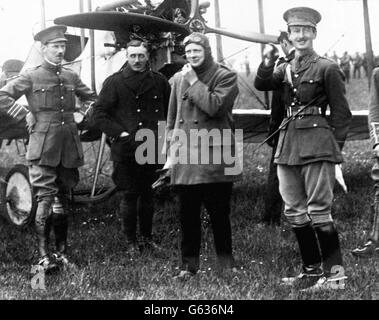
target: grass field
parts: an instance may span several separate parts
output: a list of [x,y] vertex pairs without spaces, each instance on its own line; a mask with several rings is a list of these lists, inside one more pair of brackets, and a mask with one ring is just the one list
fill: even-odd
[[[216,267],[212,233],[207,215],[203,213],[203,235],[201,259],[201,272],[188,282],[179,282],[171,279],[179,264],[179,243],[180,235],[173,194],[166,190],[159,193],[156,198],[157,204],[154,225],[155,238],[165,250],[160,253],[145,253],[135,259],[129,258],[125,251],[125,240],[121,230],[117,206],[118,200],[117,195],[102,205],[86,207],[73,207],[69,234],[70,256],[75,264],[63,273],[46,279],[46,290],[32,290],[31,285],[31,262],[35,257],[35,239],[31,229],[19,230],[0,222],[0,299],[190,299],[212,300],[217,299],[237,300],[264,299],[326,299],[379,299],[379,262],[377,257],[363,260],[354,258],[350,253],[351,249],[363,242],[371,225],[370,207],[372,196],[372,182],[370,178],[370,169],[372,164],[369,141],[347,142],[344,150],[345,160],[343,169],[349,190],[345,195],[340,187],[336,187],[333,215],[339,230],[345,265],[345,271],[348,277],[345,290],[316,293],[301,293],[278,285],[282,276],[298,272],[301,262],[294,237],[284,220],[281,227],[266,227],[259,223],[263,207],[263,200],[270,148],[266,146],[253,154],[254,145],[244,145],[244,176],[242,181],[235,184],[232,202],[232,224],[234,253],[242,268],[238,274],[219,273]],[[347,86],[349,102],[355,111],[367,107],[367,81],[354,81]],[[1,158],[6,162],[4,153]],[[247,100],[245,94],[242,99]]]

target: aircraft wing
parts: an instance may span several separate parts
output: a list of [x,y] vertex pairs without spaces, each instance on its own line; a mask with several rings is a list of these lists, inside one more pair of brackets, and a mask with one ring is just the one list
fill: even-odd
[[[236,129],[243,129],[244,137],[244,142],[253,143],[260,143],[267,137],[270,118],[270,110],[254,109],[233,109],[233,115],[236,125]],[[362,140],[369,139],[368,114],[368,110],[364,110],[360,111],[352,111],[353,117],[349,132],[346,140]],[[327,118],[331,115],[328,109],[327,114]]]

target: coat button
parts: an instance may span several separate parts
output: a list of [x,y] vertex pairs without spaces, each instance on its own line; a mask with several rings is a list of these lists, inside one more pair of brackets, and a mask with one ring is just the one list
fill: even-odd
[[180,118],[179,123],[184,123],[184,121],[185,120],[181,119]]
[[294,87],[293,92],[297,92],[297,89],[295,88]]
[[141,109],[140,109],[135,110],[139,113],[140,111],[141,113]]
[[66,124],[64,123],[66,122],[62,121],[62,125]]
[[317,127],[317,124],[313,124],[313,127]]
[[40,90],[43,92],[45,92],[45,89]]
[[58,75],[61,73],[58,71],[55,73]]
[[134,98],[139,99],[139,96],[138,95]]
[[61,96],[60,99],[63,100],[64,100],[64,96]]
[[291,106],[295,106],[295,103],[293,102],[292,101]]
[[299,74],[296,74],[294,75],[296,79],[297,78],[299,77]]
[[142,126],[142,122],[138,122],[140,123],[137,125]]
[[59,110],[63,113],[64,111],[64,109]]
[[155,109],[156,114],[158,111],[159,113],[159,109]]
[[197,124],[198,124],[198,120],[194,120],[194,123]]
[[63,83],[60,83],[61,88],[63,85]]
[[157,96],[155,96],[152,98],[156,100],[157,98]]
[[309,83],[313,83],[315,81],[311,79],[310,81],[309,79]]

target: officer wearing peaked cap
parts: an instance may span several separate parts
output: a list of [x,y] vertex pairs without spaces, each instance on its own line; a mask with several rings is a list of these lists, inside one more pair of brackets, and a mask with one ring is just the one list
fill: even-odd
[[[345,140],[351,118],[351,114],[345,95],[345,89],[342,72],[336,63],[326,58],[320,57],[313,49],[313,42],[317,36],[317,23],[321,21],[321,16],[316,10],[305,7],[298,7],[287,10],[283,15],[288,27],[289,39],[295,47],[295,58],[291,61],[274,68],[276,55],[272,47],[265,50],[264,61],[259,67],[255,81],[255,87],[259,90],[275,90],[282,89],[285,106],[283,113],[289,123],[281,128],[274,162],[278,165],[279,189],[285,204],[285,215],[292,226],[297,239],[303,264],[303,271],[298,277],[282,278],[283,283],[303,289],[343,288],[344,277],[341,251],[337,231],[331,215],[336,164],[343,162],[341,150]],[[325,114],[329,105],[331,115],[329,123],[326,121]]]
[[61,41],[66,42],[68,41],[64,35],[65,31],[66,32],[67,28],[66,26],[58,25],[54,26],[52,26],[42,30],[35,35],[34,38],[35,41],[39,41],[43,44],[61,42]]
[[[15,79],[7,83],[0,91],[0,113],[5,112],[10,116],[20,118],[25,116],[24,109],[27,113],[26,119],[30,136],[26,158],[29,163],[29,178],[38,204],[35,219],[35,228],[37,236],[40,258],[39,263],[47,273],[57,270],[60,264],[68,262],[66,255],[68,221],[65,206],[67,196],[79,180],[78,168],[83,164],[83,152],[73,114],[75,110],[75,96],[79,97],[82,102],[92,103],[96,98],[95,93],[84,85],[77,74],[61,65],[66,47],[65,26],[54,26],[45,29],[36,34],[34,39],[42,43],[41,49],[44,59],[43,63],[38,67],[24,71]],[[50,225],[54,227],[56,251],[50,255],[49,244]],[[28,106],[20,106],[16,101],[24,94],[28,102]]]

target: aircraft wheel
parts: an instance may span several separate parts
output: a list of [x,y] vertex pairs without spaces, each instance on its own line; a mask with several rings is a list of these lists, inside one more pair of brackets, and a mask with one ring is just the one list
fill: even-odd
[[5,211],[5,216],[8,221],[15,226],[21,228],[27,226],[34,220],[37,204],[33,194],[31,185],[29,179],[28,169],[25,165],[17,164],[8,172],[5,178],[4,195],[5,203],[4,207]]

